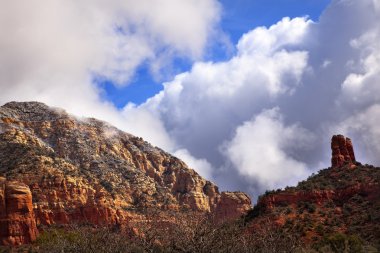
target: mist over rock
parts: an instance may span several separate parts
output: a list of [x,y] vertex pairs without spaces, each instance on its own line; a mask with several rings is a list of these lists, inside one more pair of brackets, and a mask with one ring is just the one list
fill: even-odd
[[[144,220],[145,210],[158,209],[169,217],[183,211],[194,212],[214,215],[219,221],[238,218],[251,208],[251,201],[247,194],[239,192],[221,193],[216,185],[204,179],[182,161],[159,148],[154,147],[142,139],[121,131],[106,123],[92,118],[78,119],[57,108],[52,108],[38,102],[10,102],[0,108],[0,175],[7,180],[16,180],[23,184],[26,192],[31,191],[27,205],[35,217],[30,222],[42,226],[66,224],[122,225],[128,222]],[[8,242],[12,244],[26,243],[35,240],[35,235],[27,238]],[[6,206],[0,205],[0,212],[4,212]],[[22,238],[26,238],[25,231],[19,233]],[[4,233],[1,240],[5,240],[8,236]]]

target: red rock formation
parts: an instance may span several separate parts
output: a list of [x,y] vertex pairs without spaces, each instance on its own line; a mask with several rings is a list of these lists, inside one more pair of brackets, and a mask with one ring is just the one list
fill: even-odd
[[334,191],[330,190],[323,191],[307,191],[287,192],[283,192],[276,194],[270,194],[269,196],[265,196],[260,199],[258,205],[265,206],[265,208],[269,210],[273,209],[278,206],[283,206],[295,204],[302,202],[309,201],[320,205],[323,203],[328,201],[332,199],[335,193]]
[[31,242],[35,240],[38,233],[34,216],[32,202],[32,196],[29,187],[22,183],[14,181],[8,181],[4,178],[0,177],[0,245],[19,245]]
[[356,160],[355,159],[354,151],[351,139],[347,138],[342,135],[334,135],[332,138],[331,142],[332,156],[331,160],[332,166],[333,168],[343,166],[341,165],[348,164],[354,164]]
[[0,107],[0,127],[4,130],[0,134],[0,175],[4,174],[9,179],[16,180],[29,186],[33,196],[33,207],[37,225],[45,225],[81,223],[87,223],[99,225],[122,225],[130,221],[143,219],[146,210],[150,208],[168,211],[190,210],[199,213],[216,213],[221,220],[239,217],[252,207],[249,197],[242,193],[220,193],[217,186],[203,178],[179,159],[148,143],[141,138],[133,136],[95,119],[78,120],[63,111],[37,102],[23,103],[12,102]]
[[327,190],[300,191],[288,192],[283,192],[272,194],[263,197],[259,199],[258,205],[264,206],[266,210],[271,210],[276,207],[287,206],[297,204],[303,202],[308,202],[313,203],[320,206],[330,201],[344,201],[349,199],[357,194],[368,196],[376,195],[380,189],[378,184],[357,184],[343,189]]
[[106,225],[119,224],[126,220],[126,215],[113,209],[107,200],[107,194],[99,187],[92,187],[72,178],[65,178],[57,174],[55,177],[49,180],[43,180],[38,183],[34,183],[31,187],[33,193],[37,198],[34,204],[36,220],[37,224],[49,225],[58,224],[83,223],[89,223],[97,225],[108,224]]
[[220,199],[215,210],[215,216],[218,221],[222,221],[233,220],[238,218],[245,214],[252,208],[251,201],[248,195],[242,192],[222,192]]
[[[333,136],[331,144],[332,150],[332,168],[320,170],[317,174],[311,176],[294,187],[288,187],[283,190],[269,192],[259,198],[257,205],[247,216],[250,221],[250,231],[260,231],[263,227],[274,226],[278,228],[285,228],[288,233],[298,236],[306,243],[313,243],[328,232],[331,233],[350,233],[354,231],[363,238],[369,238],[369,235],[378,234],[378,226],[371,217],[378,215],[380,203],[380,169],[370,165],[363,165],[356,163],[351,140],[341,135]],[[355,167],[353,171],[345,166]],[[335,220],[340,222],[334,224]],[[379,242],[374,239],[375,244]]]

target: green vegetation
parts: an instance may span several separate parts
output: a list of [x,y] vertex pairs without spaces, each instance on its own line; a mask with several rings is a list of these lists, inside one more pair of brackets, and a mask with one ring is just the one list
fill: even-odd
[[[176,218],[171,222],[163,222],[160,212],[146,215],[146,222],[133,225],[133,229],[129,227],[109,227],[75,226],[48,228],[39,236],[36,242],[32,245],[12,249],[3,247],[0,252],[63,253],[72,253],[76,252],[91,253],[124,253],[169,252],[175,253],[184,252],[217,253],[221,252],[240,253],[275,253],[280,252],[287,253],[362,252],[377,252],[375,248],[367,245],[357,236],[349,236],[342,234],[332,234],[324,237],[311,246],[307,246],[298,236],[290,230],[274,226],[269,219],[260,221],[260,226],[253,229],[244,225],[242,221],[221,224],[213,222],[212,217],[199,216],[192,213]],[[306,234],[308,229],[298,225]]]
[[358,183],[363,183],[367,184],[376,182],[380,182],[380,168],[375,167],[370,165],[361,165],[359,162],[355,168],[356,169],[350,169],[349,167],[345,166],[338,168],[331,169],[331,168],[320,170],[318,174],[314,174],[306,180],[299,183],[297,187],[289,187],[288,189],[309,191],[314,190],[325,190],[344,189],[350,186],[354,185]]
[[327,252],[342,253],[340,252],[355,253],[367,252],[371,249],[373,252],[377,252],[375,248],[367,246],[365,246],[363,242],[358,236],[354,235],[347,235],[340,233],[337,233],[326,236],[324,236],[322,240],[312,246],[318,252]]
[[[311,241],[315,243],[313,250],[319,252],[378,252],[373,249],[380,249],[380,194],[377,189],[380,181],[380,168],[357,163],[355,168],[348,166],[343,166],[339,168],[331,168],[325,169],[301,182],[295,187],[287,187],[282,191],[267,191],[263,196],[259,197],[259,203],[246,217],[247,223],[254,224],[265,218],[275,221],[280,220],[286,233]],[[270,200],[269,196],[273,197],[273,202],[266,204]],[[366,245],[370,243],[373,247]]]

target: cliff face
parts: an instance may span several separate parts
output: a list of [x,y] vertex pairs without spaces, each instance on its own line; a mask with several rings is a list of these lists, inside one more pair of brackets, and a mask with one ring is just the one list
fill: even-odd
[[[187,167],[185,163],[160,149],[151,145],[142,139],[123,132],[103,122],[93,119],[77,119],[60,109],[52,108],[38,102],[20,103],[12,102],[0,107],[0,175],[9,180],[16,180],[28,186],[32,194],[32,204],[37,226],[46,225],[74,223],[108,224],[122,224],[134,219],[143,219],[145,208],[157,208],[163,211],[176,211],[186,209],[198,212],[215,213],[221,220],[240,216],[252,207],[248,196],[240,192],[220,193],[216,185],[202,178],[193,170]],[[27,243],[35,238],[35,234],[27,239],[18,241]],[[230,208],[229,212],[223,212],[224,207]],[[0,207],[0,211],[4,212],[4,208]],[[2,233],[0,238],[5,238]]]
[[338,134],[332,138],[332,168],[325,169],[301,182],[295,187],[288,187],[284,190],[280,190],[269,192],[259,198],[257,205],[247,216],[253,228],[268,225],[263,222],[268,220],[288,233],[294,233],[310,243],[324,236],[335,232],[359,235],[366,240],[380,244],[380,210],[380,169],[369,165],[363,165],[355,161],[354,151],[350,139]]
[[251,201],[248,195],[242,192],[237,193],[235,192],[222,192],[221,197],[215,210],[216,218],[216,219],[221,221],[237,219],[243,212],[243,214],[247,213],[250,209]]
[[36,239],[38,233],[34,216],[32,202],[32,196],[28,186],[19,182],[13,181],[8,181],[4,178],[0,177],[0,245],[18,245],[31,242]]

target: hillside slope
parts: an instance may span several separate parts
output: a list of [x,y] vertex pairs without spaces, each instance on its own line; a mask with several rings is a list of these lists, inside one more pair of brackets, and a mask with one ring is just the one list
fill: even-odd
[[292,234],[303,239],[306,243],[314,243],[325,239],[332,235],[344,234],[358,237],[380,248],[380,168],[356,162],[351,140],[339,135],[332,138],[332,167],[320,171],[299,184],[295,187],[288,187],[284,190],[269,191],[264,195],[260,197],[257,206],[246,216],[253,231],[263,226],[273,225],[287,234]]
[[[51,108],[44,104],[36,102],[12,102],[0,107],[0,175],[2,184],[0,193],[0,221],[2,225],[0,231],[0,244],[20,244],[34,240],[36,231],[23,229],[34,222],[29,220],[25,222],[24,217],[34,220],[38,227],[46,225],[78,223],[101,224],[122,224],[132,220],[143,220],[144,212],[151,207],[172,213],[181,210],[190,210],[196,212],[211,213],[220,220],[237,218],[251,208],[250,198],[243,192],[219,192],[218,187],[211,182],[204,179],[182,161],[158,148],[151,145],[142,139],[121,131],[104,122],[94,119],[78,119],[57,108]],[[33,210],[22,208],[10,213],[9,206],[16,201],[24,199],[28,192],[17,192],[11,195],[7,185],[29,186],[32,197]],[[14,221],[15,213],[24,219]],[[33,212],[25,216],[29,211]]]

